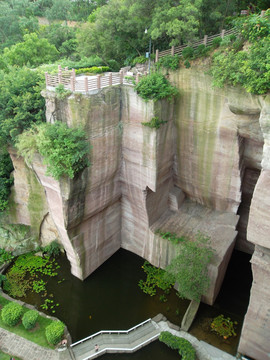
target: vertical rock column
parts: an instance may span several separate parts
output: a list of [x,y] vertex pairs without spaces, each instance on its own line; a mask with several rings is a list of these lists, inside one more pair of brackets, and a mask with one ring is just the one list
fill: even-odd
[[262,100],[262,109],[260,119],[260,123],[264,138],[264,142],[262,166],[262,170],[255,188],[251,203],[247,233],[247,239],[255,245],[255,251],[251,260],[252,265],[253,279],[249,307],[244,322],[238,351],[255,359],[265,360],[269,360],[270,356],[270,344],[269,340],[270,328],[270,242],[269,234],[270,224],[270,194],[269,192],[270,184],[270,96],[269,95]]
[[[168,207],[168,197],[169,191],[172,186],[172,170],[174,149],[173,126],[172,118],[173,116],[173,105],[164,100],[160,102],[144,101],[136,94],[132,88],[125,88],[123,91],[123,108],[122,112],[123,126],[122,165],[121,175],[122,189],[122,237],[121,246],[147,259],[153,263],[157,263],[157,259],[151,258],[150,229],[151,224],[161,216]],[[159,129],[149,127],[142,125],[142,122],[149,122],[155,116],[167,123],[161,125]]]

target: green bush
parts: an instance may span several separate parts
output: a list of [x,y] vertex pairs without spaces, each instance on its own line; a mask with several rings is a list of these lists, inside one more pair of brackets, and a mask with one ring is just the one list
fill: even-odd
[[60,342],[63,335],[65,326],[62,322],[58,321],[55,321],[50,324],[50,325],[46,327],[45,334],[46,332],[46,337],[49,343],[55,345]]
[[98,74],[100,74],[110,70],[111,69],[107,66],[102,66],[98,67],[94,66],[96,67],[84,68],[76,69],[75,71],[76,75],[87,73]]
[[182,55],[184,59],[191,59],[193,57],[194,53],[194,49],[191,47],[185,47],[182,51]]
[[132,65],[135,66],[137,64],[142,64],[148,61],[148,59],[144,56],[137,56],[139,57],[135,57],[132,61]]
[[158,67],[162,66],[163,67],[167,69],[176,70],[179,68],[179,61],[180,59],[178,55],[173,55],[175,56],[170,55],[166,55],[166,56],[160,58],[157,64]]
[[1,312],[2,320],[6,325],[11,326],[15,326],[20,320],[22,316],[23,312],[23,307],[18,304],[14,302],[12,302],[4,306]]
[[22,318],[22,323],[25,329],[28,330],[29,330],[35,327],[37,319],[38,319],[38,312],[34,310],[30,310],[30,311],[25,312]]
[[153,117],[150,122],[142,122],[141,124],[148,127],[153,128],[159,129],[161,125],[166,123],[167,121],[160,120],[158,117]]
[[217,37],[215,38],[214,38],[212,42],[212,46],[214,49],[219,47],[222,41],[222,38],[221,37]]
[[43,252],[47,254],[47,255],[51,257],[51,256],[55,257],[59,255],[60,253],[60,246],[56,239],[49,244],[47,245],[43,248]]
[[34,127],[20,135],[19,139],[16,145],[19,154],[23,156],[27,162],[31,163],[34,154],[37,150],[43,158],[44,162],[47,166],[47,175],[50,175],[59,180],[61,176],[67,176],[72,179],[75,175],[75,174],[89,165],[88,157],[89,149],[89,145],[86,139],[85,132],[80,128],[68,128],[65,123],[57,122],[54,124],[46,123]]
[[200,57],[204,57],[208,55],[208,54],[211,49],[211,47],[206,47],[204,44],[200,44],[196,49],[194,52],[194,58]]
[[10,251],[6,251],[5,249],[0,248],[0,265],[2,265],[2,264],[10,262],[14,257]]
[[170,332],[166,331],[161,333],[159,337],[159,340],[164,343],[169,347],[175,350],[178,350],[179,354],[182,356],[182,360],[195,360],[196,358],[196,354],[195,350],[192,346],[189,341],[183,338],[180,338],[171,334]]
[[164,98],[168,98],[170,101],[174,96],[178,95],[178,90],[170,84],[168,80],[161,74],[157,72],[153,72],[147,76],[142,77],[139,82],[135,87],[135,89],[137,92],[143,99],[148,100],[148,99],[157,100]]

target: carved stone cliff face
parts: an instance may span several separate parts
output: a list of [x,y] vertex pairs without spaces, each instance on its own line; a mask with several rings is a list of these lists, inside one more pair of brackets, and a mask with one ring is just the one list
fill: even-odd
[[[172,81],[180,90],[180,96],[172,105],[166,101],[146,102],[137,96],[132,87],[117,86],[83,95],[74,94],[60,101],[53,92],[45,92],[47,121],[52,122],[59,120],[71,126],[80,125],[86,130],[91,146],[91,166],[80,173],[73,180],[63,179],[59,182],[45,175],[45,168],[37,156],[32,168],[46,196],[48,213],[58,232],[71,264],[72,273],[83,280],[121,247],[138,254],[157,266],[165,267],[176,254],[177,250],[173,245],[156,235],[156,230],[160,229],[191,237],[199,230],[210,236],[216,254],[209,267],[210,287],[202,300],[212,305],[218,293],[239,231],[236,246],[241,250],[252,252],[256,244],[256,250],[252,261],[255,280],[266,282],[266,293],[269,297],[270,288],[269,279],[268,254],[262,261],[258,261],[258,253],[267,254],[270,246],[267,234],[270,220],[266,210],[270,202],[266,189],[270,182],[270,154],[269,99],[249,95],[240,89],[217,90],[211,88],[211,79],[199,69],[182,69],[170,75]],[[268,305],[264,302],[260,314],[256,309],[264,287],[254,284],[240,346],[241,351],[253,357],[254,345],[248,346],[252,332],[248,324],[257,324],[268,311]],[[270,329],[267,321],[265,327],[256,330],[258,344],[263,348],[258,359],[270,351],[260,332]],[[154,115],[167,122],[158,129],[152,129],[140,123],[150,121]],[[29,216],[22,204],[21,195],[16,197],[21,220],[30,225]],[[18,187],[15,180],[15,194]],[[42,221],[49,228],[49,222]],[[261,160],[264,168],[261,173]]]

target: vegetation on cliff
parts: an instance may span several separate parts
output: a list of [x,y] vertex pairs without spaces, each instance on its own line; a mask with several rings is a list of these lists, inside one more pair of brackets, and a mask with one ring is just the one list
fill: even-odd
[[211,73],[214,79],[214,85],[222,88],[225,84],[234,85],[241,85],[249,92],[256,94],[262,94],[267,93],[270,89],[270,70],[269,66],[270,60],[270,10],[267,10],[263,17],[256,14],[249,16],[243,19],[239,19],[234,23],[239,32],[239,36],[233,40],[229,38],[222,41],[220,51],[216,52],[213,57],[213,63]]
[[87,166],[89,166],[88,153],[89,155],[89,145],[86,138],[85,132],[80,128],[69,128],[65,123],[57,122],[54,124],[46,123],[37,125],[22,133],[19,137],[16,146],[20,155],[24,157],[27,162],[31,163],[36,152],[39,152],[42,157],[44,162],[47,166],[46,174],[53,176],[54,178],[58,180],[63,176],[67,176],[72,179],[76,174]]
[[175,234],[158,230],[157,234],[166,240],[172,242],[175,246],[176,256],[164,270],[155,267],[146,262],[144,263],[143,268],[147,276],[145,281],[141,280],[139,283],[139,287],[147,294],[151,296],[156,295],[156,287],[161,289],[167,294],[174,283],[177,283],[177,292],[179,297],[197,301],[200,301],[202,295],[205,294],[209,286],[208,266],[213,256],[214,252],[209,244],[210,238],[200,233],[199,233],[192,239],[187,239],[185,236],[179,237]]

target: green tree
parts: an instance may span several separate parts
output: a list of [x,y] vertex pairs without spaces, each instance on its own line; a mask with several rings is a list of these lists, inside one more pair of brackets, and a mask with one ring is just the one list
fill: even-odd
[[39,37],[44,38],[48,40],[50,44],[54,45],[59,52],[60,57],[67,57],[76,51],[77,45],[76,34],[76,30],[73,28],[59,24],[52,24],[48,26],[41,26],[39,30]]
[[18,43],[14,45],[9,49],[5,48],[3,57],[7,64],[12,65],[25,66],[23,65],[37,66],[44,63],[49,63],[57,59],[59,55],[57,50],[54,45],[50,44],[47,39],[40,39],[36,33],[24,35],[24,42]]
[[155,8],[152,20],[151,31],[151,35],[154,40],[167,36],[170,40],[170,45],[176,45],[194,40],[198,36],[200,9],[202,4],[202,0],[183,0],[175,2],[174,0],[164,2]]
[[128,57],[133,57],[144,54],[148,46],[149,39],[145,32],[145,28],[150,27],[151,21],[151,16],[155,3],[153,0],[149,1],[143,0],[138,1],[132,0],[111,0],[108,4],[101,7],[90,16],[90,21],[82,26],[78,33],[78,52],[83,56],[89,56],[93,54],[97,54],[106,62],[110,59],[114,59],[122,63]]
[[13,178],[11,178],[10,173],[11,173],[13,169],[13,165],[9,155],[7,152],[3,152],[0,156],[0,212],[4,211],[6,208],[8,204],[8,200],[10,192],[10,188],[13,183]]
[[11,68],[9,72],[0,71],[0,140],[1,148],[7,144],[14,144],[18,135],[24,130],[30,127],[34,123],[42,121],[45,121],[45,101],[41,94],[41,90],[45,81],[44,80],[44,74],[25,68]]
[[182,241],[177,246],[177,250],[178,254],[165,269],[168,281],[177,283],[178,287],[177,291],[180,297],[198,301],[200,301],[201,297],[205,293],[209,286],[209,280],[207,267],[210,262],[214,252],[209,243],[209,238],[199,232],[193,239]]
[[52,2],[52,6],[48,9],[46,10],[45,14],[46,16],[50,21],[55,20],[64,20],[67,22],[68,18],[69,20],[71,16],[72,3],[68,0],[53,0]]

